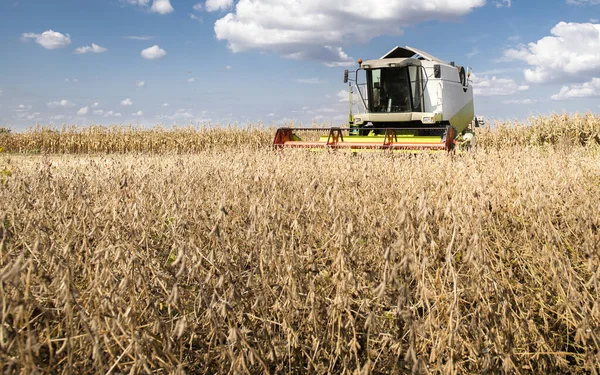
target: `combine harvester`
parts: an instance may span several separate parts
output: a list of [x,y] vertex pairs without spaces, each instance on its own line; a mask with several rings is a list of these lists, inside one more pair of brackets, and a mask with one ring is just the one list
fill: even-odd
[[[452,150],[457,145],[468,148],[475,144],[474,134],[469,128],[474,118],[473,91],[470,80],[471,70],[451,63],[447,63],[431,55],[411,47],[396,47],[379,59],[366,61],[358,60],[359,68],[353,72],[344,71],[344,82],[349,84],[349,106],[350,110],[348,127],[318,128],[281,128],[277,130],[273,145],[278,148],[338,149],[361,150]],[[311,141],[303,141],[298,134],[303,132],[316,132],[327,133]],[[353,116],[353,100],[355,96],[363,110]],[[363,70],[366,77],[366,83],[358,84],[358,75]],[[354,78],[348,77],[351,72]]]

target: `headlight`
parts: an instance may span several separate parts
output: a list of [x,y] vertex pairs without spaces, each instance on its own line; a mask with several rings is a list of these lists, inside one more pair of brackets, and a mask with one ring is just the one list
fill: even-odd
[[425,124],[434,124],[435,122],[435,118],[433,117],[422,117],[422,123]]

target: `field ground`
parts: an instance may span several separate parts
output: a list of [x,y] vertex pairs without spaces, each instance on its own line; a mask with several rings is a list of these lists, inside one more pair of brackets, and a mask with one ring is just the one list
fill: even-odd
[[0,153],[0,365],[4,373],[126,373],[482,373],[599,373],[600,355],[600,152],[597,147],[568,144],[528,147],[489,144],[470,154],[356,155],[332,152],[273,151],[254,140],[248,147],[209,147],[191,154],[116,153],[65,155]]

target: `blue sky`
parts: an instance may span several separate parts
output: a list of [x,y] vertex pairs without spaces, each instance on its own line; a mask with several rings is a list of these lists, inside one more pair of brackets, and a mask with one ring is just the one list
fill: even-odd
[[498,119],[525,119],[528,115],[567,111],[600,112],[600,0],[395,0],[330,0],[326,2],[315,0],[0,0],[0,108],[0,124],[19,131],[36,124],[140,124],[146,126],[210,122],[214,124],[261,122],[266,124],[288,122],[342,124],[347,117],[347,105],[341,98],[343,69],[356,66],[356,59],[378,58],[396,45],[410,45],[446,60],[473,67],[477,114]]

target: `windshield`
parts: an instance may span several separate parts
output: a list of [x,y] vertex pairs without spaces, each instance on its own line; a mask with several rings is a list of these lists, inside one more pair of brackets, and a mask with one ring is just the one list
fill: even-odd
[[422,112],[421,99],[422,85],[420,77],[420,69],[415,66],[406,66],[408,67],[396,68],[375,69],[367,71],[367,76],[369,107],[370,112],[375,113],[395,113]]

